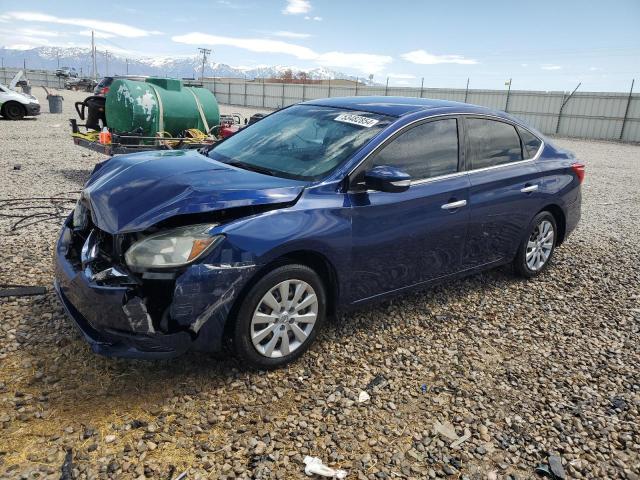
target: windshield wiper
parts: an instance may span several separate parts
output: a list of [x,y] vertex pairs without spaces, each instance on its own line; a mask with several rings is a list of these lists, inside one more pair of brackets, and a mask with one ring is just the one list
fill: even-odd
[[237,161],[232,161],[230,162],[224,162],[229,165],[234,166],[251,171],[272,176],[278,176],[274,171],[267,168],[241,162]]

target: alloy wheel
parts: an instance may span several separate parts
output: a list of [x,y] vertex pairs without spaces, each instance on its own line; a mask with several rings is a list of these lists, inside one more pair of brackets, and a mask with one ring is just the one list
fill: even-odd
[[529,269],[534,272],[540,270],[546,263],[550,257],[553,249],[555,233],[553,225],[549,220],[543,219],[534,229],[528,241],[526,249],[526,262]]
[[315,291],[308,283],[297,279],[290,279],[282,282],[269,289],[258,303],[252,318],[250,330],[252,343],[257,352],[268,358],[279,358],[288,355],[298,349],[306,340],[313,329],[318,315],[318,299]]

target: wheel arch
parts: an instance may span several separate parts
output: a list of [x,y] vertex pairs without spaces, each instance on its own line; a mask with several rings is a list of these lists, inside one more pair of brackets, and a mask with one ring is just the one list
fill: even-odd
[[558,230],[558,236],[556,244],[557,246],[561,245],[564,241],[566,234],[566,216],[563,210],[559,205],[555,204],[548,204],[538,212],[536,215],[544,211],[551,213],[555,219]]
[[338,298],[339,294],[338,287],[338,279],[336,270],[334,266],[327,257],[318,251],[312,250],[299,249],[285,253],[273,259],[259,269],[246,284],[239,293],[230,311],[225,324],[224,334],[226,338],[230,338],[237,313],[244,299],[252,287],[263,277],[269,272],[280,266],[290,264],[298,264],[307,266],[316,272],[320,277],[325,287],[327,298],[327,316],[332,316],[337,312]]

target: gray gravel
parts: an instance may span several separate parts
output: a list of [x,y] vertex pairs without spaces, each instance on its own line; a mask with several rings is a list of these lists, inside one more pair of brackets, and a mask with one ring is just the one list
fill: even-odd
[[[568,478],[639,478],[640,474],[640,192],[640,146],[558,139],[556,144],[574,151],[587,165],[582,222],[576,232],[557,253],[554,266],[538,280],[522,281],[502,268],[356,312],[329,324],[309,353],[289,368],[267,373],[245,372],[232,360],[192,354],[168,363],[112,360],[95,356],[71,326],[52,292],[40,297],[0,299],[0,478],[60,478],[62,467],[76,478],[171,478],[187,470],[189,478],[302,478],[304,455],[319,456],[326,464],[348,470],[350,478],[533,478],[536,466],[550,462],[565,471]],[[75,101],[84,95],[65,92],[65,113],[17,122],[0,121],[0,198],[52,196],[73,197],[100,156],[71,145],[67,125]],[[12,221],[0,218],[0,284],[51,285],[52,245],[57,233],[58,219],[8,233]],[[360,391],[367,391],[372,398],[359,404]],[[49,201],[41,211],[57,212]]]

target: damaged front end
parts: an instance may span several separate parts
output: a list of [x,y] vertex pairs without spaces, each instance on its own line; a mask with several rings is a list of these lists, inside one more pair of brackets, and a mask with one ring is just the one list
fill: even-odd
[[167,358],[179,355],[190,349],[205,351],[221,350],[225,324],[238,293],[244,286],[257,267],[248,253],[239,252],[219,241],[214,250],[196,262],[175,268],[132,268],[125,260],[125,253],[142,238],[151,236],[132,233],[110,234],[95,226],[86,207],[80,203],[73,214],[66,221],[56,247],[56,274],[55,287],[64,306],[96,353],[111,356],[135,358]]

